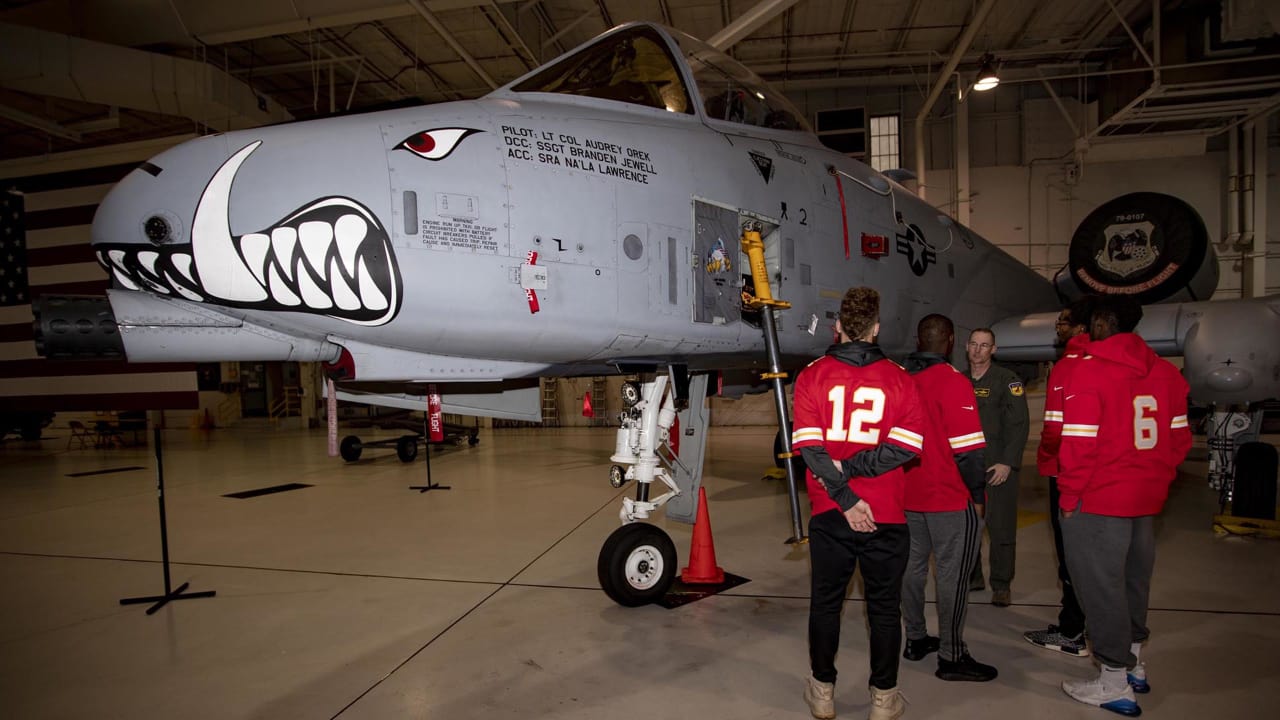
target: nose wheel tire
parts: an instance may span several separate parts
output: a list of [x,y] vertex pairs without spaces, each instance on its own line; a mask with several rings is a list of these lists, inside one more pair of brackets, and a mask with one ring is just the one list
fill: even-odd
[[663,530],[645,523],[632,523],[618,528],[606,540],[600,552],[597,568],[599,581],[606,594],[621,606],[636,607],[656,601],[664,596],[673,582],[677,565],[675,544]]

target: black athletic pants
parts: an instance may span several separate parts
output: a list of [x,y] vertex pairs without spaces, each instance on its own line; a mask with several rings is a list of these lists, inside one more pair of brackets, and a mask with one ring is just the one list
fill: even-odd
[[835,657],[840,644],[841,618],[848,586],[856,567],[860,562],[865,588],[870,640],[870,684],[884,691],[896,687],[902,638],[900,611],[901,586],[911,546],[907,524],[879,524],[876,531],[871,533],[854,532],[840,510],[832,510],[811,518],[809,530],[811,563],[811,598],[809,622],[809,641],[811,668],[815,679],[824,682],[836,682]]
[[1070,576],[1065,556],[1059,502],[1060,494],[1056,476],[1049,476],[1049,494],[1050,514],[1056,551],[1058,577],[1062,586],[1061,608],[1058,619],[1059,632],[1068,637],[1077,637],[1085,630],[1085,614],[1077,598]]

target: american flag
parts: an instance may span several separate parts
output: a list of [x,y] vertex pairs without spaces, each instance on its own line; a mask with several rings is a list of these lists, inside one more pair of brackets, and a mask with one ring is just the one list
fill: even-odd
[[44,360],[35,353],[31,300],[45,294],[105,295],[109,282],[106,272],[97,264],[89,244],[89,229],[96,207],[114,183],[137,165],[132,163],[99,168],[0,180],[0,313],[0,405],[7,410],[81,411],[175,409],[199,407],[195,366],[188,363],[136,364],[118,361],[57,362]]
[[7,192],[0,195],[0,307],[4,307],[31,303],[27,294],[28,287],[24,230],[22,197]]

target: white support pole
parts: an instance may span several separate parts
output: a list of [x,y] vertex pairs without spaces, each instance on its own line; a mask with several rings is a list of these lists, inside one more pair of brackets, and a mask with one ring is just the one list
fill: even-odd
[[1268,147],[1267,138],[1268,121],[1264,116],[1245,132],[1252,131],[1253,139],[1253,231],[1251,247],[1245,248],[1246,258],[1243,264],[1242,293],[1245,297],[1261,297],[1266,295],[1267,202]]
[[1238,127],[1231,127],[1228,132],[1227,172],[1226,225],[1226,235],[1224,239],[1224,245],[1229,248],[1233,248],[1240,239],[1240,200],[1239,139],[1240,131]]
[[[968,102],[957,101],[955,116],[955,151],[956,207],[954,217],[962,225],[969,226],[970,210],[970,150]],[[961,77],[957,77],[958,89],[963,87],[966,81]],[[972,94],[966,99],[971,100]]]
[[915,152],[917,195],[926,200],[926,183],[927,165],[925,154],[925,128],[928,115],[944,89],[950,84],[953,73],[974,39],[995,3],[995,0],[983,0],[982,4],[977,8],[972,19],[966,27],[957,41],[952,53],[934,81],[931,91],[915,117],[913,128]]

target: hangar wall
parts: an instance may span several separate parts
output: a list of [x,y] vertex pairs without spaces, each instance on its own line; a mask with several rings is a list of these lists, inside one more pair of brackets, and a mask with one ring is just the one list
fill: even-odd
[[[1085,155],[1083,165],[1074,166],[1073,149],[1076,134],[1097,126],[1097,103],[1081,103],[1070,97],[1060,98],[1077,129],[1073,130],[1056,103],[1037,85],[1002,85],[991,93],[969,93],[970,225],[978,232],[1048,278],[1065,263],[1072,232],[1094,208],[1120,195],[1137,191],[1163,192],[1191,204],[1203,219],[1220,261],[1220,282],[1215,298],[1241,297],[1242,280],[1241,251],[1222,245],[1226,235],[1227,165],[1224,135],[1211,138],[1163,138],[1143,148],[1108,149],[1108,155],[1141,158],[1099,163]],[[927,90],[870,88],[823,89],[788,95],[811,118],[817,110],[864,107],[867,115],[895,114],[901,115],[901,167],[915,168],[912,124]],[[926,136],[928,201],[954,214],[954,93],[939,102],[927,122]],[[1270,211],[1266,218],[1266,293],[1280,293],[1280,213]],[[1275,180],[1280,164],[1280,113],[1271,113],[1268,122],[1267,206],[1280,207],[1280,183]]]

